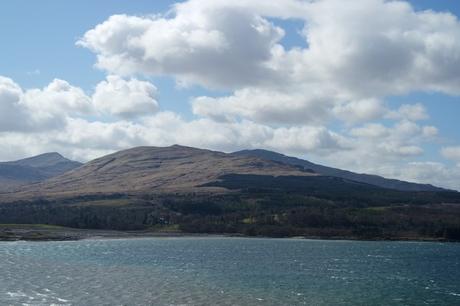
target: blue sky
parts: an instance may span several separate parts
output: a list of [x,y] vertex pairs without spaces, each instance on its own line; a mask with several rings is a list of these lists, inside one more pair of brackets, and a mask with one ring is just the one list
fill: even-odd
[[[164,0],[154,1],[143,0],[129,1],[120,0],[98,1],[84,0],[64,3],[56,0],[32,1],[21,0],[17,1],[1,1],[0,6],[0,19],[2,23],[0,34],[6,40],[1,52],[1,74],[12,78],[26,88],[42,87],[48,84],[54,78],[64,79],[88,91],[92,91],[95,85],[105,77],[105,72],[94,68],[95,58],[94,54],[83,48],[75,46],[75,42],[88,30],[115,14],[146,15],[167,12],[175,1],[168,1]],[[176,90],[174,79],[167,77],[150,77],[156,86],[160,88],[163,101],[168,101],[164,108],[169,110],[182,112],[186,116],[191,116],[188,100],[189,96],[197,96],[203,94],[203,89],[198,87],[188,90]]]
[[[0,36],[3,40],[0,52],[0,75],[10,79],[21,88],[25,95],[28,90],[43,89],[55,79],[64,80],[74,87],[82,90],[90,99],[99,83],[105,80],[107,75],[120,74],[126,80],[131,78],[151,84],[156,87],[154,99],[159,106],[155,109],[157,121],[167,116],[178,116],[183,124],[194,128],[206,120],[213,124],[228,124],[221,129],[230,129],[227,116],[237,116],[239,130],[230,132],[237,139],[230,141],[225,135],[223,141],[203,142],[189,140],[188,144],[229,151],[243,148],[252,143],[268,148],[357,171],[364,171],[411,180],[426,181],[429,175],[425,173],[407,175],[391,169],[391,163],[397,162],[399,168],[419,162],[439,163],[446,172],[460,163],[455,152],[460,143],[459,127],[457,118],[460,113],[460,97],[450,89],[443,90],[429,89],[420,91],[420,86],[412,86],[402,94],[390,91],[358,99],[376,98],[389,110],[395,112],[403,105],[421,104],[430,118],[414,120],[414,128],[434,127],[438,131],[435,137],[417,142],[397,136],[383,141],[396,143],[406,151],[415,152],[421,148],[424,153],[405,154],[401,161],[396,157],[387,160],[388,166],[378,166],[379,155],[373,156],[375,164],[360,165],[354,161],[345,161],[352,157],[335,158],[331,148],[342,148],[345,155],[351,142],[340,137],[351,137],[356,130],[371,124],[379,124],[390,129],[405,120],[385,115],[371,115],[365,120],[355,121],[340,117],[315,123],[312,131],[310,121],[289,121],[295,114],[286,112],[286,117],[271,114],[260,115],[264,110],[252,108],[241,113],[241,106],[238,101],[232,109],[225,102],[217,99],[237,95],[238,91],[259,92],[267,89],[266,85],[230,83],[212,83],[220,74],[199,75],[189,71],[177,72],[164,67],[152,67],[148,71],[141,69],[125,74],[110,66],[96,68],[97,56],[102,53],[91,48],[98,42],[86,40],[87,46],[77,46],[76,42],[85,38],[85,33],[108,20],[113,15],[141,16],[148,19],[150,15],[166,13],[176,1],[123,1],[119,0],[101,1],[80,0],[71,2],[54,0],[32,1],[0,1]],[[163,145],[167,143],[169,128],[148,138],[132,137],[113,146],[92,145],[94,149],[81,147],[74,148],[61,142],[47,140],[29,150],[16,145],[0,155],[2,160],[40,152],[48,146],[78,159],[84,160],[133,144]],[[273,145],[275,140],[263,141],[252,140],[238,141],[238,137],[266,129],[273,129],[266,133],[288,133],[282,129],[309,131],[304,135],[318,135],[327,129],[327,135],[333,137],[325,143],[338,142],[331,147],[300,144]],[[287,51],[297,48],[304,50],[309,47],[302,32],[305,20],[288,11],[292,18],[282,19],[274,13],[256,12],[285,31],[284,37],[276,41]],[[144,124],[145,118],[109,113],[90,113],[71,115],[61,112],[59,116],[84,120],[90,123],[105,122],[119,123],[125,127],[129,125]],[[453,1],[418,0],[410,2],[415,13],[432,9],[435,14],[443,11],[460,17],[460,3]],[[2,133],[11,141],[13,134],[18,136],[18,131],[5,129]],[[31,135],[20,135],[17,142],[30,141]],[[454,182],[452,175],[446,173],[431,183],[439,183],[447,175]],[[195,97],[210,97],[207,102],[197,103]],[[243,128],[253,123],[259,125],[249,132]],[[167,16],[161,15],[156,18],[172,19],[176,11]],[[333,109],[349,110],[348,106],[344,104]],[[354,92],[346,99],[348,103],[357,96]],[[151,92],[150,87],[144,84],[142,90]],[[202,110],[192,111],[192,103]],[[184,80],[189,84],[185,87],[178,85]],[[248,12],[255,10],[248,2]],[[366,152],[362,157],[371,156],[371,152]],[[145,99],[136,105],[144,106]],[[219,104],[224,110],[217,113]],[[290,134],[281,138],[297,137]],[[439,89],[440,82],[432,86]],[[175,141],[181,137],[171,136]],[[153,123],[156,128],[161,123]],[[123,129],[122,135],[129,133]],[[283,94],[290,90],[282,89]],[[190,139],[200,138],[192,135]],[[398,150],[390,147],[391,152]],[[232,70],[231,64],[226,70]],[[357,2],[366,4],[365,0]],[[314,111],[309,108],[305,112]],[[450,148],[447,154],[445,148]]]
[[[26,88],[43,87],[55,78],[62,78],[89,91],[93,90],[95,84],[104,78],[105,72],[94,68],[94,54],[84,49],[75,46],[75,42],[88,30],[115,14],[142,15],[163,13],[169,10],[176,1],[162,0],[156,1],[142,0],[128,1],[120,0],[100,1],[84,0],[69,2],[54,0],[33,1],[17,0],[0,2],[0,18],[1,22],[0,33],[4,40],[0,60],[1,74],[12,78]],[[423,101],[429,108],[434,120],[450,138],[460,141],[460,135],[456,130],[454,114],[460,114],[460,103],[455,103],[459,99],[441,95],[417,94],[401,99],[395,99],[396,103],[400,101]],[[160,89],[162,98],[168,104],[163,107],[173,111],[179,111],[190,116],[188,97],[203,95],[203,89],[196,87],[191,90],[177,90],[173,78],[151,78]],[[447,11],[460,16],[460,2],[453,0],[419,0],[410,2],[419,10],[433,9],[439,11]],[[287,47],[304,46],[305,42],[297,32],[302,29],[302,22],[276,20],[278,24],[288,31],[283,43]],[[448,107],[439,107],[438,100],[444,100]]]

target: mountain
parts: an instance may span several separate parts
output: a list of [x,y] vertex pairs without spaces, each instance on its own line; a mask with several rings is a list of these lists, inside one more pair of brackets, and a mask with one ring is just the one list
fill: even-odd
[[388,179],[377,175],[361,174],[348,171],[315,164],[306,160],[288,156],[275,152],[259,149],[254,150],[245,150],[232,153],[237,156],[250,156],[279,162],[312,170],[317,173],[322,175],[343,178],[349,180],[368,184],[390,189],[405,191],[445,191],[445,189],[426,184],[420,184],[402,181],[395,179]]
[[[282,237],[291,236],[360,239],[440,239],[460,241],[460,193],[428,188],[428,191],[420,191],[420,186],[376,177],[386,183],[385,188],[374,185],[373,177],[321,166],[268,151],[245,151],[230,154],[175,145],[168,147],[137,147],[101,157],[57,176],[41,181],[55,169],[64,170],[62,156],[54,154],[3,164],[7,178],[36,180],[40,182],[19,187],[13,192],[0,192],[0,224],[48,224],[82,228],[163,231],[179,231],[189,233],[225,233]],[[407,185],[417,191],[400,190]]]
[[232,174],[243,174],[308,176],[317,175],[310,171],[306,171],[297,167],[255,157],[233,155],[225,153],[175,145],[168,147],[138,147],[114,153],[89,162],[78,168],[38,184],[32,185],[24,188],[24,193],[37,195],[113,193],[126,192],[146,192],[195,190],[202,185],[218,179],[221,175]]
[[0,191],[11,191],[11,190],[28,184],[40,182],[59,175],[83,165],[81,163],[67,159],[58,153],[46,153],[37,156],[10,162],[0,162]]

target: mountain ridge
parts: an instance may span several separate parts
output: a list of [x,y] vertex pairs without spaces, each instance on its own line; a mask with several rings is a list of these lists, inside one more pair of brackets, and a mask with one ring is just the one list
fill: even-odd
[[307,169],[310,169],[319,174],[335,177],[338,177],[358,182],[366,183],[372,185],[384,188],[406,191],[446,191],[447,189],[431,185],[432,184],[423,184],[387,178],[381,176],[363,173],[357,173],[350,171],[316,164],[309,161],[294,157],[289,156],[272,151],[260,149],[255,149],[253,150],[245,150],[234,152],[231,154],[240,155],[253,156],[281,162],[293,165],[301,166]]
[[84,164],[70,160],[55,151],[15,161],[0,163],[0,191],[4,192],[15,188],[19,193],[41,195],[51,193],[69,193],[86,192],[91,193],[129,191],[135,192],[151,189],[163,190],[186,189],[191,190],[207,184],[223,175],[232,174],[289,175],[322,175],[340,178],[383,188],[405,191],[448,191],[445,189],[429,185],[384,178],[376,175],[362,174],[316,164],[306,160],[263,149],[245,150],[228,153],[178,145],[166,147],[141,146],[115,152],[92,160]]

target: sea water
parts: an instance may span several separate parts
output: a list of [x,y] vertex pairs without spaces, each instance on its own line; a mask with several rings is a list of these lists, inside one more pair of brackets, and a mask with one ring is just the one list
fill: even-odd
[[460,305],[460,243],[327,241],[295,239],[207,238],[185,238],[158,238],[74,241],[70,242],[0,242],[0,305]]

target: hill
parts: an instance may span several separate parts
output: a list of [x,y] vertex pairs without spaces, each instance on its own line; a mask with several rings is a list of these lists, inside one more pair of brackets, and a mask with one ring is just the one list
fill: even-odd
[[32,196],[79,195],[128,192],[182,192],[196,190],[202,185],[217,180],[221,175],[233,174],[287,175],[304,176],[317,175],[310,171],[306,171],[298,167],[255,157],[239,156],[213,151],[175,145],[168,147],[138,147],[118,152],[93,160],[78,168],[38,184],[24,187],[18,194]]

